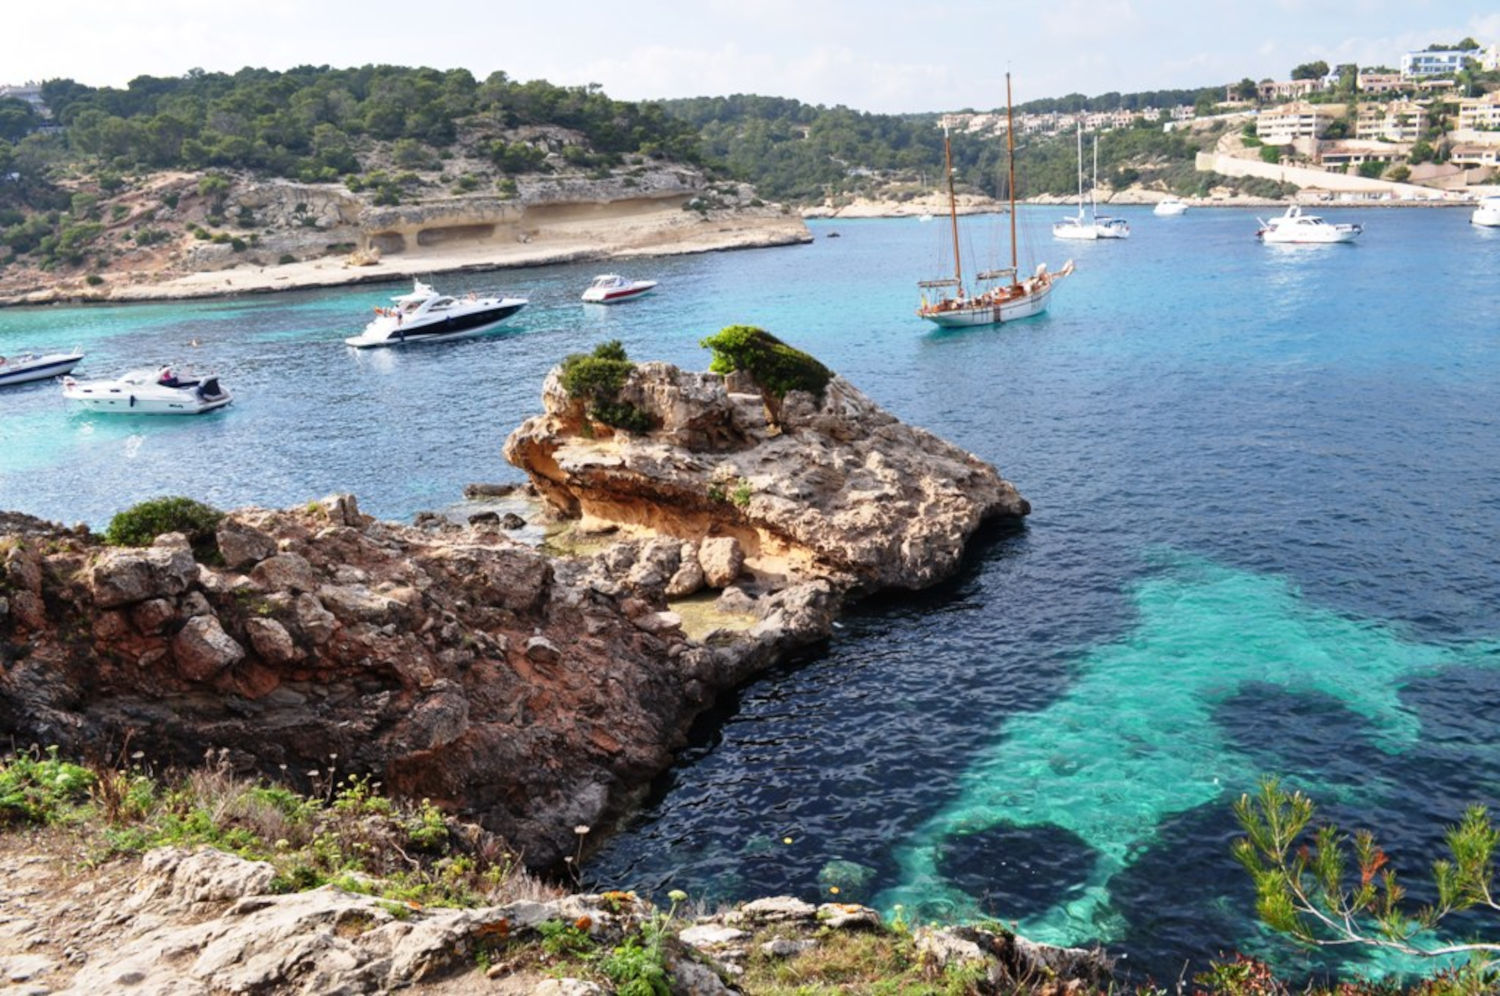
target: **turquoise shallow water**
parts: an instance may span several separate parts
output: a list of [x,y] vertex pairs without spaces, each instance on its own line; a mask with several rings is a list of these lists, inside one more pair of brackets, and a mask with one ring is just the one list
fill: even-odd
[[[398,285],[194,304],[0,311],[0,351],[83,344],[90,374],[168,360],[216,366],[239,400],[205,419],[149,423],[70,414],[49,385],[0,393],[0,507],[98,524],[140,497],[180,491],[221,504],[298,504],[332,490],[353,490],[367,510],[394,518],[453,501],[466,481],[519,479],[498,455],[505,432],[537,408],[541,376],[561,355],[619,337],[634,356],[705,366],[698,339],[736,321],[759,324],[816,354],[892,411],[992,460],[1036,507],[1024,527],[991,531],[960,577],[932,592],[859,606],[827,647],[748,686],[702,728],[645,811],[586,866],[597,883],[729,899],[768,893],[850,897],[931,917],[993,915],[1055,942],[1106,941],[1136,972],[1167,980],[1227,949],[1271,953],[1292,969],[1324,970],[1266,939],[1249,919],[1249,885],[1229,857],[1230,800],[1273,771],[1312,791],[1334,818],[1382,828],[1394,857],[1416,874],[1467,802],[1494,802],[1500,785],[1500,552],[1500,408],[1500,241],[1455,210],[1344,209],[1325,214],[1366,226],[1360,245],[1277,249],[1256,244],[1252,213],[1198,209],[1172,220],[1125,208],[1135,234],[1126,244],[1038,245],[1049,264],[1078,259],[1047,316],[999,329],[930,333],[913,316],[917,279],[940,273],[940,227],[911,220],[816,222],[811,246],[642,261],[625,269],[663,281],[657,295],[616,309],[583,308],[575,299],[596,267],[556,267],[436,281],[440,287],[509,290],[534,301],[498,336],[417,350],[357,355],[339,343]],[[1024,210],[1025,228],[1043,231],[1057,211]]]

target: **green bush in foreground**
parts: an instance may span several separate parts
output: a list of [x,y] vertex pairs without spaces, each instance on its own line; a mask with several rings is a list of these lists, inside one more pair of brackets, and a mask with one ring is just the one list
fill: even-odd
[[162,497],[141,502],[115,515],[106,528],[104,538],[109,545],[138,547],[150,545],[158,536],[172,532],[183,533],[197,552],[215,550],[215,533],[224,513],[203,503],[184,497]]
[[[1233,809],[1247,836],[1234,841],[1233,853],[1255,880],[1257,913],[1267,925],[1307,946],[1359,945],[1423,957],[1467,956],[1471,961],[1455,978],[1453,992],[1492,992],[1500,976],[1495,959],[1500,943],[1471,933],[1472,940],[1449,943],[1434,933],[1449,916],[1466,911],[1500,913],[1494,893],[1494,859],[1500,835],[1482,806],[1472,806],[1446,834],[1450,856],[1432,863],[1436,902],[1411,910],[1395,870],[1370,831],[1360,830],[1350,837],[1329,823],[1308,831],[1316,809],[1311,799],[1299,791],[1286,791],[1275,778],[1266,778],[1255,795],[1243,794]],[[1465,931],[1477,929],[1466,919]]]

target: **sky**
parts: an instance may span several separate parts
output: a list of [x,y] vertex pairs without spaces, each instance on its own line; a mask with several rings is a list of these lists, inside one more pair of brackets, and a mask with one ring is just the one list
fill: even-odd
[[194,68],[231,72],[247,66],[282,70],[299,65],[346,67],[374,64],[469,69],[480,81],[497,69],[518,80],[545,79],[557,85],[599,84],[615,99],[632,100],[753,93],[887,113],[995,108],[1005,104],[1005,72],[1012,72],[1016,102],[1080,92],[1087,95],[1220,85],[1244,79],[1287,78],[1294,66],[1313,61],[1397,66],[1402,52],[1472,36],[1482,44],[1500,42],[1500,6],[1492,0],[1040,0],[1025,4],[1009,0],[678,0],[525,0],[406,0],[21,0],[6,11],[7,50],[0,58],[0,84],[68,78],[93,86],[122,86],[137,75],[179,76]]

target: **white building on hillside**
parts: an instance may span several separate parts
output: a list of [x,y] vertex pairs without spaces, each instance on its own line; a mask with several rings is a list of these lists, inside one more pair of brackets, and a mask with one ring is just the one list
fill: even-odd
[[1295,103],[1281,107],[1269,108],[1262,111],[1256,120],[1256,135],[1263,143],[1271,145],[1288,145],[1299,139],[1315,139],[1321,137],[1332,122],[1343,115],[1344,109],[1342,105]]
[[1410,52],[1402,56],[1401,65],[1401,75],[1408,79],[1440,75],[1450,75],[1463,69],[1465,59],[1479,59],[1482,53],[1480,49]]

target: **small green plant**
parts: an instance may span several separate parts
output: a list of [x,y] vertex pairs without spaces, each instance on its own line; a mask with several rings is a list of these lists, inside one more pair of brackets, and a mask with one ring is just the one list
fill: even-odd
[[104,283],[104,278],[98,274],[88,274],[85,278],[85,282],[90,286],[98,286]]
[[44,752],[30,752],[16,755],[0,768],[0,826],[16,823],[50,824],[60,821],[70,809],[87,799],[95,778],[86,768],[59,759],[57,747],[50,747]]
[[558,920],[550,920],[538,924],[537,929],[542,938],[541,945],[544,951],[551,956],[557,958],[588,954],[594,950],[594,944],[586,930],[582,929],[574,923],[569,923]]
[[772,424],[779,424],[781,404],[788,392],[801,390],[811,394],[820,402],[833,372],[809,354],[787,345],[763,329],[746,325],[734,325],[700,341],[700,345],[713,353],[710,371],[722,374],[741,372],[748,374],[759,388]]
[[737,508],[744,509],[748,507],[753,491],[748,481],[742,478],[730,494],[729,499]]
[[562,361],[561,384],[569,396],[584,401],[588,417],[609,426],[636,432],[647,432],[655,425],[650,415],[627,402],[619,401],[618,395],[634,366],[617,339],[598,345],[590,354],[571,354]]
[[279,256],[277,261],[278,265],[284,265],[296,263],[298,258],[294,255],[289,253],[284,253]]
[[[1410,912],[1402,901],[1406,895],[1386,854],[1369,831],[1360,830],[1351,838],[1329,823],[1308,832],[1316,810],[1313,801],[1300,791],[1286,791],[1275,778],[1265,778],[1254,796],[1245,793],[1233,807],[1245,836],[1233,842],[1233,855],[1249,871],[1256,887],[1256,911],[1265,924],[1307,946],[1361,945],[1425,957],[1468,955],[1471,968],[1493,983],[1497,975],[1493,958],[1500,950],[1500,941],[1445,942],[1432,932],[1449,916],[1466,911],[1500,912],[1494,893],[1494,858],[1500,835],[1482,806],[1472,806],[1446,834],[1450,857],[1433,862],[1436,902]],[[1351,841],[1354,876],[1350,876]]]
[[104,538],[107,544],[115,546],[148,546],[159,536],[172,532],[184,533],[197,554],[206,555],[216,551],[215,532],[225,513],[187,497],[169,496],[144,501],[115,515],[106,528]]

